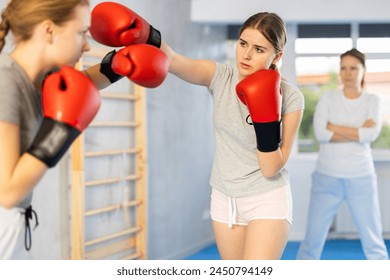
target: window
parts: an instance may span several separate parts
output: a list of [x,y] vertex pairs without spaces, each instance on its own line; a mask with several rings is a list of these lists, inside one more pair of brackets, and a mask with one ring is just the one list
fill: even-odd
[[[319,145],[314,136],[312,121],[315,107],[322,93],[339,87],[339,55],[355,46],[366,55],[366,64],[367,68],[366,79],[366,91],[379,95],[381,99],[383,123],[381,134],[372,145],[374,152],[386,150],[390,155],[390,24],[361,24],[352,26],[352,24],[310,25],[298,25],[298,37],[295,41],[295,49],[296,57],[295,62],[297,82],[305,97],[305,110],[299,134],[299,152],[318,152]],[[352,30],[357,30],[358,34],[353,34]]]
[[304,38],[300,38],[295,41],[295,49],[297,54],[319,54],[324,53],[322,54],[330,53],[339,54],[352,47],[352,40],[349,38],[308,38],[302,39]]

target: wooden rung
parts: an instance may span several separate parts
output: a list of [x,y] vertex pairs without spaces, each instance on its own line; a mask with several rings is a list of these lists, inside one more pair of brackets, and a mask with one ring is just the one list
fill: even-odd
[[84,215],[86,216],[90,216],[104,213],[121,209],[124,207],[134,207],[140,205],[142,202],[139,200],[132,200],[134,201],[129,201],[125,203],[118,204],[112,205],[105,207],[92,210],[88,211],[86,211]]
[[120,259],[125,260],[133,260],[138,259],[142,256],[141,255],[140,253],[136,253],[129,255],[122,258]]
[[101,95],[103,98],[112,99],[117,99],[130,100],[134,101],[139,99],[139,96],[137,96],[133,94],[124,94],[106,93],[101,93]]
[[109,235],[99,238],[88,241],[87,240],[84,244],[85,246],[89,246],[100,243],[106,241],[110,240],[123,236],[136,233],[140,231],[141,231],[142,228],[140,227],[135,227],[113,234]]
[[106,184],[110,184],[119,182],[123,180],[130,181],[134,180],[138,180],[140,177],[139,175],[133,174],[134,175],[129,175],[123,178],[117,177],[105,179],[96,180],[92,181],[88,181],[83,184],[87,187],[99,185]]
[[84,152],[85,157],[89,157],[106,156],[114,155],[131,154],[138,154],[141,150],[141,148],[132,148],[128,149],[115,150],[97,151]]
[[136,127],[140,125],[140,123],[134,122],[115,121],[95,121],[90,124],[90,127]]
[[121,241],[109,244],[89,251],[85,253],[85,259],[89,259],[93,260],[102,259],[108,256],[111,256],[127,250],[135,249],[135,239],[133,238],[130,238],[122,240]]

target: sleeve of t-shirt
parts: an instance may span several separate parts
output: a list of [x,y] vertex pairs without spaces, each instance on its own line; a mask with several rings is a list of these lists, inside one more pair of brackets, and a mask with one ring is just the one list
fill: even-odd
[[283,94],[282,101],[282,115],[285,115],[292,112],[299,110],[303,110],[304,108],[304,99],[303,95],[299,89],[289,84],[285,83],[282,87]]
[[14,80],[10,72],[3,72],[0,81],[0,121],[5,122],[16,124],[20,124],[20,118],[19,107],[20,101],[19,90],[17,84]]
[[208,89],[212,95],[219,92],[219,90],[218,89],[224,87],[223,82],[228,80],[228,76],[232,75],[232,67],[228,64],[224,64],[216,62],[216,68],[209,87]]

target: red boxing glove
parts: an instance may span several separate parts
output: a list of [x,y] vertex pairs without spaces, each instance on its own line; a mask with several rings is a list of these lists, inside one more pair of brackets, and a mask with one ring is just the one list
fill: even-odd
[[277,150],[279,148],[281,140],[281,133],[280,129],[281,121],[281,101],[282,97],[280,87],[281,78],[279,73],[276,70],[260,70],[245,78],[236,85],[236,93],[242,102],[247,105],[256,133],[257,143],[258,150],[262,152],[269,152]]
[[113,47],[129,46],[135,44],[149,44],[159,48],[161,44],[161,35],[159,31],[151,26],[147,21],[130,9],[125,6],[118,3],[110,2],[103,2],[97,5],[96,5],[91,14],[91,23],[90,32],[92,37],[98,42],[105,45]]
[[112,70],[118,74],[126,76],[135,83],[144,87],[153,88],[159,86],[165,79],[168,72],[169,63],[167,57],[163,51],[153,46],[145,44],[139,44],[137,45],[133,45],[123,48],[113,55],[111,65]]
[[57,72],[50,75],[45,79],[42,90],[42,102],[44,117],[53,119],[67,124],[75,128],[81,132],[89,125],[97,113],[101,103],[101,98],[98,90],[93,82],[83,73],[71,67],[64,66]]
[[97,113],[100,106],[101,100],[98,90],[92,81],[84,74],[71,67],[64,66],[59,71],[49,75],[44,81],[42,89],[42,102],[44,119],[31,147],[27,151],[50,167],[54,167],[80,133],[89,125]]

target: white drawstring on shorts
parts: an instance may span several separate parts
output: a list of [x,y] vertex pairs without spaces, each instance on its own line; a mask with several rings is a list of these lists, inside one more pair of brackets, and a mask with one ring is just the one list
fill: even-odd
[[228,196],[229,214],[229,222],[228,227],[231,228],[232,228],[233,224],[237,223],[236,222],[236,213],[237,209],[236,204],[236,198],[234,197],[230,197]]

